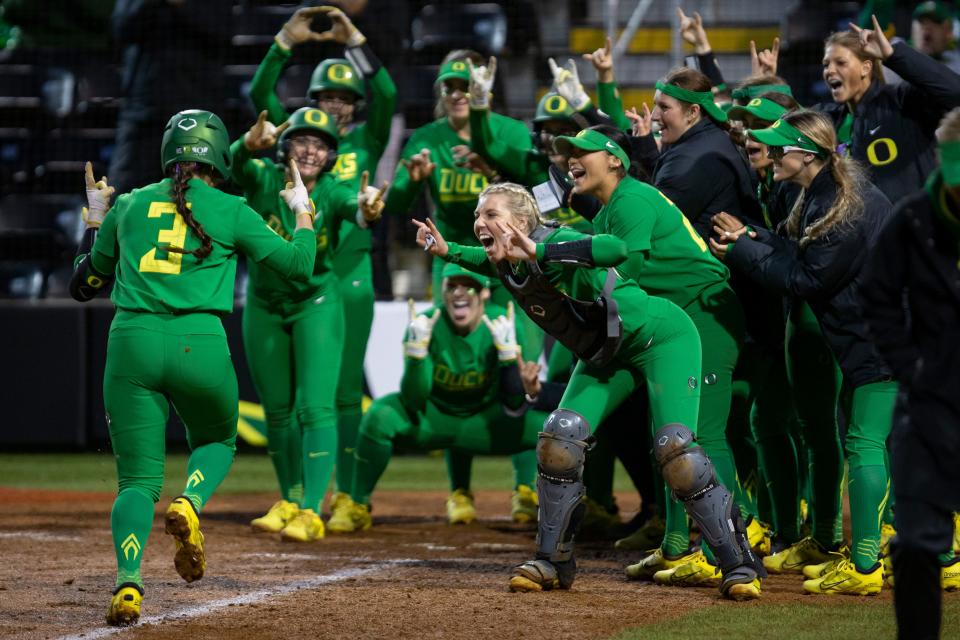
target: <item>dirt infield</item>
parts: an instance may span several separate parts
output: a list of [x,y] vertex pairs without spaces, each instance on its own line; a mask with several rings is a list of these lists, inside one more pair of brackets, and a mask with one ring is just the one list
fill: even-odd
[[[313,637],[338,638],[599,638],[627,627],[652,623],[705,606],[763,606],[764,602],[806,601],[797,578],[775,577],[766,582],[762,601],[738,605],[721,600],[714,589],[680,589],[626,582],[621,569],[638,555],[613,551],[608,543],[580,544],[580,573],[572,591],[537,594],[510,594],[505,587],[512,566],[532,556],[535,530],[508,522],[509,496],[506,492],[477,492],[479,523],[451,528],[444,522],[444,492],[380,492],[374,496],[375,527],[368,532],[302,545],[280,542],[277,537],[253,533],[247,523],[271,504],[271,494],[216,496],[201,518],[207,541],[208,574],[200,581],[187,586],[172,567],[172,544],[162,531],[158,517],[145,551],[143,575],[146,582],[143,625],[118,632],[117,638],[255,639]],[[0,568],[0,638],[113,637],[114,631],[103,624],[115,570],[109,526],[110,495],[0,489],[0,540],[3,562]],[[617,496],[626,516],[637,507],[629,495]]]

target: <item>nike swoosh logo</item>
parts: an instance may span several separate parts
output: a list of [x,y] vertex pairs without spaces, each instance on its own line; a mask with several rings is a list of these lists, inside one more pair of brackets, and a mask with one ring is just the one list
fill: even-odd
[[308,457],[311,458],[315,458],[329,455],[329,453],[327,452],[308,452]]
[[605,143],[607,148],[614,149],[616,148],[616,145],[614,143],[610,142],[607,142]]
[[878,131],[881,126],[882,125],[878,125],[874,128],[869,130],[870,135],[874,135]]
[[831,589],[851,580],[849,578],[845,578],[845,579],[838,581],[830,583],[822,582],[820,586],[822,590],[823,589]]

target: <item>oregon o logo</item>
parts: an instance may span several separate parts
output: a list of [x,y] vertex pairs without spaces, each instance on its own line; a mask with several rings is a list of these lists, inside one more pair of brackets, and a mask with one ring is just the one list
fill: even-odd
[[[898,157],[898,149],[895,142],[889,138],[880,138],[872,142],[867,149],[867,157],[870,163],[875,166],[883,166],[891,163]],[[877,149],[880,145],[884,148],[883,155],[886,157],[880,158]]]
[[465,62],[461,61],[455,61],[451,66],[451,70],[461,72],[467,69]]
[[309,109],[304,115],[304,119],[307,123],[321,127],[325,127],[328,123],[328,116],[324,111],[316,109]]
[[553,114],[561,113],[567,108],[567,102],[561,95],[554,95],[549,98],[545,104],[545,112]]
[[754,98],[749,102],[747,106],[754,107],[760,106],[762,101],[761,98]]
[[349,66],[342,64],[333,64],[328,68],[327,75],[328,79],[336,81],[345,81],[351,79],[353,76],[353,71]]

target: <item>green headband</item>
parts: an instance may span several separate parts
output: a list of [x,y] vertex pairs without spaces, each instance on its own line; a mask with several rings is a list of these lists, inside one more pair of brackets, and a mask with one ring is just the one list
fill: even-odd
[[777,120],[787,113],[788,109],[777,103],[765,98],[758,97],[752,99],[745,105],[740,105],[734,106],[727,111],[728,117],[735,120],[742,120],[748,114],[760,120],[768,122],[773,122]]
[[554,141],[554,145],[558,153],[567,156],[571,156],[571,147],[576,147],[588,151],[606,151],[621,160],[625,171],[630,168],[630,160],[626,152],[612,140],[598,131],[591,129],[583,129],[575,136],[559,136]]
[[830,156],[830,152],[820,147],[810,138],[781,118],[767,129],[748,129],[745,134],[757,141],[772,147],[795,147],[822,157]]
[[734,100],[750,100],[768,92],[774,92],[779,93],[793,97],[792,91],[789,85],[775,84],[765,84],[761,85],[755,85],[739,88],[734,90],[731,95]]
[[951,141],[949,142],[942,142],[938,144],[940,160],[941,170],[945,183],[951,187],[960,186],[960,141]]
[[713,95],[711,91],[701,92],[690,91],[674,85],[665,83],[658,81],[654,87],[661,92],[678,100],[694,104],[698,104],[710,117],[719,122],[727,122],[727,116],[722,109],[715,104]]

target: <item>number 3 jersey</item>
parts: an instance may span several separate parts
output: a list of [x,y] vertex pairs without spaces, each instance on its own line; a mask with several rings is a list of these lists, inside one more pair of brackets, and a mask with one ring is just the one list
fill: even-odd
[[254,262],[267,264],[288,277],[302,279],[312,269],[316,240],[311,229],[298,231],[290,244],[269,228],[258,214],[241,198],[224,193],[197,179],[189,180],[186,199],[195,219],[212,239],[212,252],[201,261],[192,255],[170,251],[171,247],[192,250],[201,247],[201,240],[176,210],[171,197],[172,180],[165,179],[119,197],[105,218],[91,253],[92,264],[97,271],[108,274],[115,273],[116,279],[111,298],[117,308],[132,311],[173,314],[199,312],[225,314],[232,311],[237,254],[242,253]]

